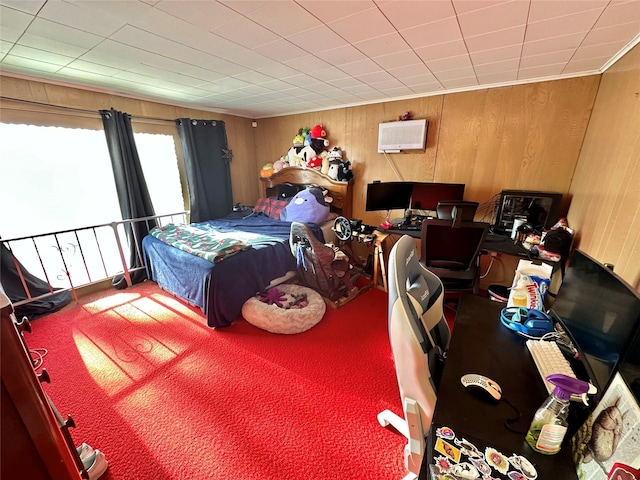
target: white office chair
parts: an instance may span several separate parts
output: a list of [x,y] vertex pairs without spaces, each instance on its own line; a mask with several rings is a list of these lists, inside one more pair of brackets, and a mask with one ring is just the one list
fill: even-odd
[[403,408],[404,419],[389,410],[378,413],[378,420],[383,427],[391,425],[408,439],[405,449],[405,465],[409,471],[404,480],[417,478],[425,449],[425,438],[430,428],[436,401],[436,393],[439,381],[439,370],[450,339],[450,332],[443,314],[444,289],[438,277],[420,264],[413,237],[405,235],[394,245],[389,258],[389,307],[388,322],[389,334]]

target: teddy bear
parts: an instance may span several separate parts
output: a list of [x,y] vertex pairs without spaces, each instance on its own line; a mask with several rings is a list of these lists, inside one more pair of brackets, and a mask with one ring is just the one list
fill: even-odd
[[326,132],[322,126],[323,125],[316,125],[311,129],[310,134],[311,139],[310,141],[310,145],[313,149],[318,156],[322,151],[329,147],[329,142],[326,138]]
[[354,178],[354,174],[352,168],[351,162],[348,160],[340,164],[337,174],[337,180],[347,182]]

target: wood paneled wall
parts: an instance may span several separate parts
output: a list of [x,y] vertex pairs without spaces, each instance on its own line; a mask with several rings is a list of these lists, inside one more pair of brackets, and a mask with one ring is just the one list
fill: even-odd
[[[258,191],[257,183],[247,182],[247,178],[258,178],[258,171],[255,160],[255,144],[250,119],[201,110],[180,107],[149,101],[140,100],[121,96],[0,75],[0,89],[3,99],[0,99],[1,119],[6,122],[27,121],[34,116],[33,110],[52,112],[38,114],[38,118],[51,118],[51,125],[62,125],[60,118],[67,118],[75,116],[73,110],[64,110],[46,109],[46,106],[59,106],[96,112],[95,118],[78,113],[73,122],[73,126],[85,126],[85,128],[102,128],[98,110],[111,108],[131,114],[134,122],[143,121],[143,117],[167,120],[168,131],[178,133],[171,123],[178,118],[210,119],[221,120],[225,122],[229,146],[235,155],[231,165],[232,186],[234,201],[249,204],[255,201]],[[9,102],[6,98],[41,103],[43,107],[17,102]],[[161,126],[162,122],[152,122],[156,127]]]
[[568,218],[570,225],[577,230],[576,246],[601,262],[614,264],[617,273],[640,292],[640,58],[640,45],[637,45],[603,74],[598,93],[570,191],[573,198]]
[[[320,123],[327,129],[330,147],[339,146],[344,152],[344,157],[352,162],[355,174],[354,203],[354,216],[370,224],[379,224],[384,212],[364,212],[366,185],[374,180],[391,181],[397,180],[418,181],[457,182],[467,184],[465,198],[484,203],[506,188],[554,191],[567,195],[599,84],[599,75],[572,79],[490,89],[330,110],[259,120],[256,132],[258,166],[274,161],[287,152],[298,129]],[[409,110],[415,118],[427,118],[429,123],[426,151],[384,155],[377,153],[378,123],[392,120]]]

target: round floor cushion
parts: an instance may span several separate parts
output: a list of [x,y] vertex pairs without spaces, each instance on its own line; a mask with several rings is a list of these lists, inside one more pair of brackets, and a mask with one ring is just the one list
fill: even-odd
[[[281,284],[259,295],[252,297],[243,304],[242,315],[247,321],[255,326],[273,333],[286,334],[294,334],[304,332],[319,323],[325,313],[326,305],[322,297],[315,291],[307,287],[291,284]],[[276,301],[283,306],[281,307],[274,303],[262,301],[265,296],[272,302]]]

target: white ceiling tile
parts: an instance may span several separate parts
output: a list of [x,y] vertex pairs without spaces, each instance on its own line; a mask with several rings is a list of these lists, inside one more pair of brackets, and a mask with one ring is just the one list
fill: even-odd
[[347,46],[349,43],[324,24],[297,34],[286,36],[287,40],[299,46],[305,50],[314,53],[322,51],[334,49],[340,47]]
[[507,29],[512,27],[526,24],[529,7],[528,2],[516,1],[512,2],[504,2],[463,14],[459,14],[458,18],[460,26],[464,36],[476,36],[499,30]]
[[343,64],[366,59],[367,58],[364,54],[351,45],[346,45],[348,46],[341,47],[331,50],[319,52],[316,55],[330,64],[339,66]]
[[375,5],[369,0],[351,0],[345,1],[323,0],[299,0],[296,2],[324,23],[330,23],[339,19],[355,15],[372,8]]
[[155,10],[160,10],[176,18],[182,19],[190,24],[212,31],[221,26],[223,26],[242,17],[242,15],[221,3],[209,1],[193,1],[183,0],[179,1],[171,0],[162,0],[155,5]]
[[576,50],[571,60],[583,60],[589,58],[598,58],[607,57],[611,58],[625,46],[625,44],[621,42],[614,42],[610,43],[593,45],[588,45],[582,46]]
[[478,77],[496,73],[505,72],[517,72],[520,63],[520,59],[512,59],[510,60],[506,60],[493,63],[488,63],[480,65],[475,65],[474,70]]
[[161,53],[169,51],[179,46],[180,44],[163,38],[140,29],[129,25],[125,25],[111,36],[110,39],[127,45],[151,52]]
[[427,66],[430,70],[434,72],[438,72],[463,68],[470,68],[472,64],[469,57],[467,54],[463,55],[436,60],[431,61],[427,62]]
[[640,2],[636,0],[629,1],[614,1],[609,4],[607,8],[598,19],[594,27],[596,29],[633,22],[638,26],[640,23]]
[[309,53],[285,39],[280,39],[275,41],[261,46],[254,49],[254,51],[264,56],[276,61],[281,62],[292,60],[305,57]]
[[229,22],[215,30],[216,35],[223,37],[228,40],[251,49],[255,49],[263,45],[280,40],[279,36],[251,20],[244,17],[240,17],[233,21]]
[[395,33],[395,30],[386,18],[377,8],[362,11],[357,14],[357,18],[351,17],[343,18],[329,23],[328,26],[342,37],[351,43],[355,43],[383,35]]
[[547,38],[542,40],[525,42],[522,48],[522,56],[528,56],[542,54],[558,50],[569,49],[574,49],[581,45],[585,38],[586,33],[584,32],[577,33]]
[[95,11],[90,8],[73,3],[60,1],[61,2],[47,2],[43,7],[39,13],[39,17],[86,32],[92,33],[99,36],[107,37],[126,24],[126,21],[109,14],[98,15]]
[[572,16],[587,11],[595,10],[594,15],[598,16],[601,11],[607,6],[610,0],[532,0],[531,3],[529,17],[529,22],[538,22],[560,17]]
[[441,20],[424,25],[403,30],[400,31],[402,35],[412,48],[417,49],[421,47],[432,46],[460,40],[462,37],[456,17]]
[[588,10],[590,11],[580,12],[569,16],[557,17],[544,21],[529,23],[527,28],[525,41],[534,41],[558,35],[558,33],[567,34],[583,32],[587,32],[596,22],[600,13],[600,10]]
[[118,93],[253,117],[302,112],[410,96],[439,94],[447,91],[588,74],[602,69],[640,40],[640,0],[345,0],[179,0],[48,0],[0,0],[0,55],[3,72],[26,74],[41,79],[102,88]]
[[401,0],[382,3],[377,2],[380,9],[394,26],[398,30],[402,30],[456,16],[450,0],[432,0],[426,1]]
[[12,42],[4,41],[0,40],[0,55],[3,55],[9,52],[12,47],[13,47],[13,43]]
[[605,57],[595,58],[591,58],[580,60],[576,60],[572,59],[566,66],[563,70],[563,74],[580,73],[588,73],[586,72],[598,73],[602,67],[604,65],[609,61],[611,57],[607,56]]
[[380,70],[380,67],[371,60],[369,59],[362,60],[342,65],[339,68],[348,74],[357,78],[361,75],[369,74],[381,71]]
[[499,61],[516,59],[518,61],[521,55],[522,46],[519,44],[488,50],[471,52],[470,55],[472,61],[474,65],[480,65],[490,63],[494,63]]
[[104,39],[100,36],[40,18],[35,18],[29,27],[28,32],[30,34],[60,43],[88,49],[92,48]]
[[316,70],[321,69],[329,68],[331,65],[324,61],[312,55],[308,55],[301,58],[297,58],[293,60],[282,62],[286,65],[299,70],[308,72],[312,72]]
[[513,82],[518,80],[518,73],[517,69],[512,71],[489,72],[481,74],[478,72],[477,77],[479,82],[483,84],[499,84]]
[[17,70],[21,72],[28,71],[38,73],[54,73],[61,69],[59,65],[54,64],[10,54],[5,56],[0,63],[3,67],[8,66],[16,67]]
[[403,67],[409,65],[423,64],[423,61],[417,56],[415,52],[411,50],[399,52],[396,53],[373,57],[372,60],[382,68],[387,69],[391,69],[399,67]]
[[26,33],[20,38],[19,44],[25,46],[70,57],[75,58],[85,53],[88,49],[67,44],[52,39]]
[[0,5],[0,39],[11,42],[16,42],[25,31],[33,19],[32,15]]
[[446,80],[460,78],[475,77],[475,73],[472,67],[462,68],[449,70],[439,71],[432,71],[437,80],[442,83]]
[[392,54],[409,50],[410,48],[406,42],[398,33],[394,32],[394,33],[373,38],[360,42],[355,43],[354,46],[364,54],[370,57],[375,57],[387,54]]
[[449,42],[436,45],[431,45],[415,49],[416,54],[424,61],[426,62],[454,56],[466,54],[467,52],[467,46],[462,38]]
[[636,34],[640,33],[640,21],[626,23],[613,26],[594,29],[587,33],[584,43],[581,45],[592,45],[613,42],[627,44],[629,38],[633,38]]
[[319,80],[327,82],[329,81],[347,78],[348,76],[345,72],[335,67],[328,68],[309,72],[310,75]]
[[11,9],[23,12],[32,15],[36,15],[46,0],[32,0],[28,1],[22,0],[2,0],[0,3],[4,6],[8,7]]
[[99,77],[110,76],[114,75],[122,71],[121,69],[111,67],[99,64],[89,62],[82,60],[74,60],[67,65],[61,72],[68,69],[72,69],[81,72],[85,72],[89,74],[95,75]]
[[474,87],[478,85],[477,77],[473,76],[468,77],[460,77],[445,79],[441,81],[445,88],[449,89],[453,89],[469,87]]
[[273,1],[253,11],[246,13],[247,17],[252,19],[266,28],[285,37],[305,31],[321,25],[321,22],[301,6],[292,1]]
[[518,73],[518,79],[521,80],[533,78],[538,78],[543,79],[547,77],[555,77],[561,74],[566,64],[561,62],[560,64],[553,64],[538,66],[527,68],[521,68]]
[[518,45],[522,43],[525,35],[525,26],[519,26],[507,29],[472,37],[467,37],[465,41],[470,53],[479,51],[490,50],[512,45]]
[[41,50],[17,44],[11,51],[11,54],[19,57],[37,61],[40,61],[60,66],[64,66],[70,63],[75,58]]
[[549,52],[543,55],[523,56],[520,63],[520,68],[523,69],[534,67],[542,66],[549,63],[554,64],[567,63],[574,54],[574,50],[568,49],[570,50],[564,50],[552,52]]
[[505,3],[505,0],[453,0],[453,4],[456,11],[457,15],[460,15],[472,12],[478,10],[489,8],[500,4]]

